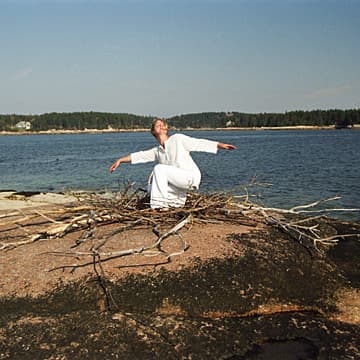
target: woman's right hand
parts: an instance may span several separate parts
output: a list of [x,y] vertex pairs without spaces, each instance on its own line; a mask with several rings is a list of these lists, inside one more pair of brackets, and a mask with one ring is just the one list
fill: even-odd
[[121,163],[120,159],[118,160],[112,164],[112,165],[109,170],[110,172],[111,173],[119,167]]
[[131,162],[131,154],[128,155],[120,158],[116,161],[115,161],[109,169],[110,174],[111,173],[119,167],[121,163],[127,163]]

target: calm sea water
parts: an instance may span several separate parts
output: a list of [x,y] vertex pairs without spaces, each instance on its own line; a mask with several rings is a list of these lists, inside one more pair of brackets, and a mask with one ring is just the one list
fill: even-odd
[[[258,183],[272,183],[271,187],[255,186],[248,187],[251,194],[256,195],[257,201],[270,206],[289,207],[339,195],[343,198],[333,204],[337,207],[360,207],[360,131],[354,130],[329,131],[325,130],[307,131],[193,131],[185,133],[191,136],[211,139],[234,144],[239,148],[235,151],[220,151],[217,155],[195,152],[193,156],[202,171],[203,179],[200,190],[204,192],[222,190],[243,193],[246,186],[255,175]],[[149,148],[156,144],[154,138],[148,133],[113,133],[109,134],[28,135],[18,136],[0,136],[0,189],[13,189],[19,191],[58,191],[83,189],[92,190],[117,190],[128,181],[136,182],[136,186],[143,186],[152,168],[151,164],[136,165],[124,164],[114,174],[109,174],[108,169],[114,160],[131,152]],[[347,217],[360,219],[360,213]]]

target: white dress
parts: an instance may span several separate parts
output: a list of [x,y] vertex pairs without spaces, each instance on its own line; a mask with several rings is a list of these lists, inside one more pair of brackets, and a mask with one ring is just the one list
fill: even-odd
[[155,161],[159,163],[154,168],[151,186],[151,191],[150,204],[151,208],[178,207],[184,205],[186,200],[186,191],[190,189],[198,189],[201,179],[201,172],[189,153],[195,151],[207,152],[216,154],[218,142],[204,139],[193,138],[182,134],[174,134],[165,141],[164,146],[160,145],[149,150],[136,152],[131,154],[131,163],[136,164]]

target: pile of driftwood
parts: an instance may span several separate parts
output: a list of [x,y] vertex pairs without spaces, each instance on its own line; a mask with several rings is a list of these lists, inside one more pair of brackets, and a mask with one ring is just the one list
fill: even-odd
[[[173,255],[179,255],[187,249],[187,244],[183,241],[180,230],[197,222],[206,223],[221,223],[226,222],[251,226],[268,225],[276,227],[289,234],[296,241],[308,249],[311,254],[320,253],[323,247],[335,245],[342,238],[360,234],[335,234],[325,237],[321,235],[318,221],[322,214],[337,211],[359,211],[359,209],[316,209],[320,204],[339,199],[335,198],[318,201],[310,204],[298,206],[286,210],[282,209],[264,207],[250,201],[248,194],[241,196],[222,193],[206,194],[190,193],[185,206],[181,208],[174,208],[167,211],[157,211],[149,208],[148,197],[139,191],[135,191],[130,187],[126,187],[123,192],[101,194],[97,193],[87,193],[71,194],[77,196],[78,202],[56,209],[44,209],[20,210],[0,215],[0,250],[4,251],[43,240],[50,240],[54,238],[60,238],[70,233],[77,232],[76,241],[69,251],[59,254],[73,257],[77,259],[86,257],[98,262],[133,254],[163,254],[169,262]],[[146,245],[125,249],[110,251],[104,250],[107,242],[118,234],[128,230],[138,229],[151,228],[157,237],[156,241]],[[172,235],[177,235],[182,241],[182,247],[179,251],[171,253],[164,252],[161,248],[162,241]],[[99,228],[109,224],[116,224],[113,230],[99,236]],[[16,235],[12,235],[11,230],[17,230]],[[78,265],[72,265],[73,271]],[[82,250],[87,243],[86,251]],[[88,261],[84,265],[92,264]]]

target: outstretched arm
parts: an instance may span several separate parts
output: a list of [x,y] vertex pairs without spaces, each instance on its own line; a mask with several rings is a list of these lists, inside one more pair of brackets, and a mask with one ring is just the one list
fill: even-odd
[[119,159],[113,163],[109,170],[110,172],[111,173],[120,166],[121,163],[130,162],[131,162],[131,156],[129,155],[126,156]]
[[236,146],[230,144],[226,144],[219,142],[217,145],[218,149],[233,150],[237,149],[236,148]]
[[186,150],[190,152],[193,151],[199,151],[213,153],[217,153],[217,149],[234,150],[236,149],[236,146],[215,141],[211,140],[194,138],[186,135],[180,134],[176,134],[177,137],[180,138]]

